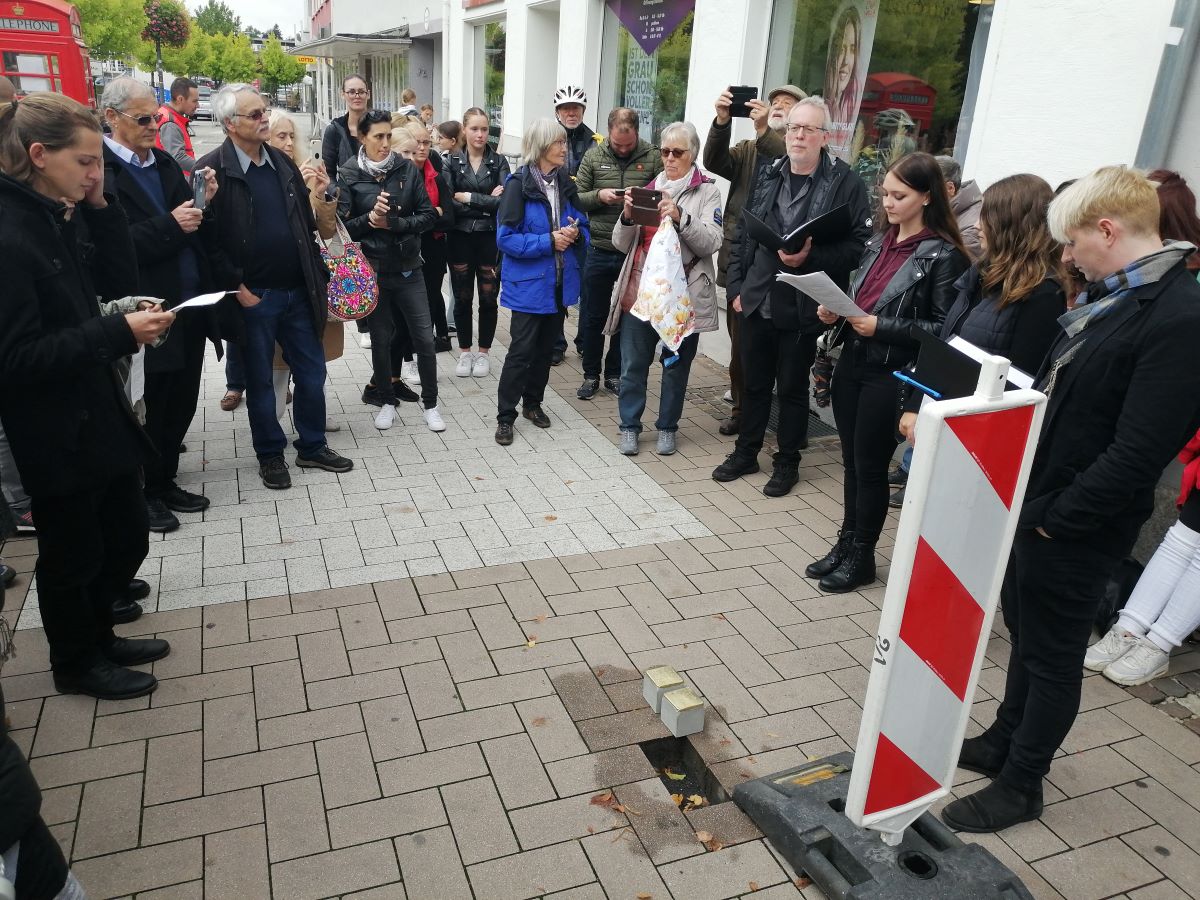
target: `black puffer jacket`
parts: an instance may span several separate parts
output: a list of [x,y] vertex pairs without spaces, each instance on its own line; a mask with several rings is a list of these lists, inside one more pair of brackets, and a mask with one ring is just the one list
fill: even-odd
[[[876,333],[872,338],[860,338],[850,327],[841,327],[838,343],[845,341],[855,346],[860,362],[895,369],[912,362],[918,343],[911,330],[918,328],[937,335],[957,295],[956,281],[969,266],[969,259],[952,243],[936,236],[922,241],[889,282],[869,314],[877,316]],[[879,234],[869,240],[849,293],[855,296],[881,251],[885,235]]]
[[471,195],[469,202],[464,204],[452,199],[455,216],[454,230],[467,232],[496,230],[496,214],[500,205],[500,196],[492,196],[492,191],[504,185],[511,172],[507,158],[497,153],[488,145],[478,173],[471,168],[468,154],[465,150],[450,154],[445,171],[448,177],[451,193],[465,192]]
[[331,180],[336,182],[338,170],[342,164],[357,155],[360,144],[356,137],[351,135],[348,125],[348,113],[331,120],[323,133],[321,149],[322,161]]
[[570,175],[575,176],[584,157],[591,148],[596,145],[595,132],[591,127],[582,122],[577,126],[568,130],[564,125],[567,134],[568,144],[568,152],[567,167]]
[[[425,188],[422,174],[410,160],[400,159],[381,181],[362,170],[356,158],[345,163],[338,172],[338,213],[351,237],[360,243],[364,253],[379,274],[416,270],[421,266],[421,234],[433,226],[437,216]],[[390,207],[386,229],[376,228],[369,223],[369,215],[383,190],[388,193]]]

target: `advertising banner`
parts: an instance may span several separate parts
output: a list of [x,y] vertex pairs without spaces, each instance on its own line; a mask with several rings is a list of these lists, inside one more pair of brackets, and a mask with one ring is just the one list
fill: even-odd
[[608,0],[608,5],[637,43],[647,55],[653,55],[655,51],[675,30],[695,7],[695,0]]
[[879,9],[879,0],[847,0],[838,9],[831,26],[826,62],[823,96],[828,104],[833,122],[833,130],[827,147],[831,153],[848,161],[857,121],[872,50]]

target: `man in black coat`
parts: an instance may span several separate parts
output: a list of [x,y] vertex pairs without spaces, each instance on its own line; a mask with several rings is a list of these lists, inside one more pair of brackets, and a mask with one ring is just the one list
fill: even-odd
[[782,235],[804,223],[843,205],[849,205],[851,227],[837,239],[816,244],[810,238],[798,252],[772,251],[754,240],[740,221],[730,250],[726,292],[733,310],[741,316],[740,346],[744,384],[740,430],[735,450],[711,475],[717,481],[728,481],[759,471],[758,457],[768,424],[773,388],[777,387],[779,400],[778,448],[771,478],[764,487],[765,496],[785,496],[799,480],[800,449],[807,444],[809,374],[815,357],[817,337],[824,328],[816,318],[816,302],[775,279],[778,273],[798,274],[823,271],[844,290],[872,231],[866,184],[841,160],[831,156],[825,148],[829,135],[829,111],[820,97],[800,99],[789,111],[785,134],[787,155],[759,170],[746,208]]
[[[131,78],[117,78],[106,87],[104,115],[112,134],[106,136],[104,153],[106,190],[117,197],[128,217],[137,258],[141,294],[159,299],[167,310],[211,287],[211,277],[198,230],[212,225],[203,223],[203,211],[194,207],[193,191],[178,164],[164,151],[154,147],[157,128],[155,95],[149,87]],[[179,521],[172,512],[198,513],[210,506],[208,497],[183,490],[176,483],[180,446],[194,416],[200,389],[206,337],[221,348],[214,307],[204,307],[181,312],[163,345],[144,351],[146,430],[158,454],[147,459],[144,470],[146,503],[151,531],[165,533],[179,528]],[[207,177],[206,198],[210,200],[216,189],[215,175]]]
[[1154,185],[1138,172],[1117,165],[1100,170],[1076,182],[1050,205],[1048,219],[1053,236],[1064,244],[1063,262],[1075,264],[1090,282],[1077,307],[1058,319],[1064,330],[1043,365],[1036,384],[1049,398],[1002,593],[1003,611],[1012,642],[1004,696],[994,722],[981,736],[964,741],[958,766],[995,777],[991,785],[946,807],[942,816],[951,827],[970,832],[991,832],[1041,816],[1042,779],[1079,710],[1084,656],[1105,585],[1120,560],[1130,553],[1141,526],[1152,512],[1155,486],[1164,468],[1200,427],[1200,286],[1184,264],[1196,247],[1183,242],[1162,243],[1158,233],[1159,207]]

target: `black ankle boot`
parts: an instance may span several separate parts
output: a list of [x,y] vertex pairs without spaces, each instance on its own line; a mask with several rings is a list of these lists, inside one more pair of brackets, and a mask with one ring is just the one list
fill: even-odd
[[994,778],[998,776],[1005,762],[1007,755],[1006,750],[997,749],[988,739],[985,734],[963,741],[957,766],[960,768]]
[[873,543],[864,543],[856,540],[851,545],[840,565],[832,572],[821,579],[818,584],[821,590],[828,593],[842,593],[851,591],[875,581],[876,573]]
[[828,553],[822,558],[811,563],[804,571],[807,578],[822,578],[836,570],[847,554],[853,541],[853,531],[841,531],[836,542]]
[[1034,790],[1028,791],[1010,785],[1002,780],[996,780],[981,790],[947,805],[942,813],[943,821],[954,830],[975,833],[987,833],[999,831],[1017,824],[1038,819],[1043,811],[1042,789],[1040,783]]

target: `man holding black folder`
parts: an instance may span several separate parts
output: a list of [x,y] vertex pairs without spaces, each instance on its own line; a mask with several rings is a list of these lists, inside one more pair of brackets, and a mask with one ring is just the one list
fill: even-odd
[[776,279],[776,275],[823,271],[844,290],[872,232],[867,187],[845,162],[830,155],[825,148],[831,123],[827,106],[819,96],[799,100],[790,110],[785,131],[786,155],[759,170],[746,210],[778,235],[786,235],[802,225],[830,212],[842,223],[837,230],[819,229],[800,246],[772,249],[752,236],[744,221],[739,221],[732,244],[727,275],[727,297],[741,319],[740,351],[744,375],[741,429],[734,452],[712,472],[715,480],[725,482],[759,471],[758,459],[769,418],[773,387],[779,395],[778,445],[772,477],[763,489],[766,496],[784,496],[797,484],[801,445],[806,441],[808,425],[807,389],[818,336],[823,328],[816,316],[816,302]]

